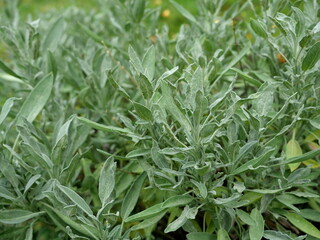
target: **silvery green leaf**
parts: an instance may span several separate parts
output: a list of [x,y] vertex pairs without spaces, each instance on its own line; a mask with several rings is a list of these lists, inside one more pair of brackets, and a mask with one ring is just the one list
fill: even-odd
[[293,7],[292,6],[292,11],[293,9],[294,13],[296,20],[295,32],[298,37],[302,36],[305,31],[306,18],[305,18],[304,14],[299,8]]
[[63,137],[68,135],[68,133],[69,127],[71,123],[75,117],[74,114],[68,121],[63,124],[59,130],[57,137],[55,141],[55,144],[57,144]]
[[192,179],[190,180],[198,189],[201,197],[205,199],[206,198],[208,193],[207,190],[205,183],[195,181],[195,180]]
[[256,209],[256,208],[252,210],[250,216],[253,220],[255,223],[254,225],[250,225],[249,228],[249,230],[250,240],[261,240],[263,236],[264,232],[264,220],[261,214],[258,209]]
[[79,120],[85,124],[93,128],[106,132],[112,132],[121,134],[129,136],[137,136],[137,135],[129,130],[130,129],[116,127],[112,126],[108,126],[101,124],[95,122],[90,120],[83,117],[78,117]]
[[307,220],[301,216],[295,213],[290,213],[288,212],[283,215],[296,227],[307,234],[317,238],[320,238],[320,233],[319,229]]
[[94,217],[91,209],[84,199],[81,196],[71,189],[67,187],[63,186],[59,184],[55,185],[71,200],[74,204],[91,217]]
[[164,81],[163,80],[161,87],[163,96],[161,101],[163,105],[170,113],[174,119],[178,121],[181,125],[182,127],[186,129],[186,131],[190,131],[191,130],[191,126],[190,122],[184,114],[178,107],[175,103],[173,96],[172,98],[172,93],[168,84]]
[[145,99],[150,99],[152,97],[153,93],[153,88],[151,83],[147,77],[143,74],[140,74],[138,78],[138,80],[139,86]]
[[204,232],[192,232],[188,234],[187,235],[187,239],[190,240],[200,240],[198,239],[205,240],[216,240],[216,237],[212,234]]
[[16,198],[17,197],[6,188],[2,186],[0,186],[0,197],[8,200],[14,201]]
[[144,69],[144,73],[147,78],[151,83],[154,77],[156,64],[155,48],[153,44],[147,51],[143,58],[142,63]]
[[53,52],[54,51],[55,51],[62,38],[62,36],[64,32],[65,25],[63,17],[61,17],[55,21],[49,29],[48,34],[47,34],[42,46],[44,51],[47,51],[48,49]]
[[144,75],[144,69],[142,63],[140,59],[135,51],[132,46],[129,46],[128,53],[129,53],[130,63],[134,66],[135,70],[139,73],[143,73]]
[[4,71],[6,73],[18,79],[21,79],[22,77],[9,68],[5,63],[0,60],[0,69]]
[[255,224],[255,223],[251,216],[247,213],[240,209],[237,209],[236,211],[237,215],[241,220],[242,221],[246,224],[252,226],[256,225]]
[[168,225],[164,231],[166,233],[172,232],[175,231],[184,225],[188,219],[194,219],[196,215],[198,210],[195,208],[191,208],[187,205],[184,209],[179,217]]
[[17,125],[22,123],[22,119],[25,118],[27,121],[32,122],[37,116],[44,107],[49,98],[50,97],[53,86],[53,77],[51,74],[42,78],[30,93],[25,100],[18,113],[16,117],[17,121]]
[[164,202],[163,201],[162,208],[168,208],[180,206],[184,206],[192,202],[193,198],[191,196],[187,195],[179,195],[171,197]]
[[233,190],[234,188],[237,192],[242,193],[246,188],[243,182],[236,182],[232,183],[234,184]]
[[151,157],[153,162],[160,168],[169,168],[169,164],[166,158],[163,154],[160,153],[160,149],[157,142],[155,141],[153,141],[153,145],[150,154],[151,152]]
[[160,206],[162,206],[162,203],[158,203],[160,204],[153,205],[153,206],[146,209],[125,219],[125,222],[130,222],[143,220],[154,217],[155,216],[164,212],[166,212],[166,209],[164,209]]
[[12,97],[12,98],[7,99],[2,108],[0,114],[0,125],[2,124],[4,120],[7,116],[13,106],[14,102],[14,101],[18,100],[22,100],[19,98]]
[[250,22],[251,27],[257,35],[258,35],[263,38],[267,38],[268,36],[266,31],[260,22],[254,19],[251,19]]
[[25,240],[33,240],[33,226],[34,228],[33,224],[34,226],[33,222],[29,227],[27,231],[26,230],[26,235]]
[[301,67],[303,71],[309,70],[310,69],[314,67],[319,60],[320,58],[320,42],[317,42],[308,50],[306,55],[305,56],[302,61],[302,65]]
[[5,178],[9,181],[12,186],[17,189],[19,184],[18,178],[16,177],[16,173],[14,168],[3,155],[4,154],[0,153],[0,170]]
[[[73,229],[74,229],[80,233],[85,235],[96,240],[98,240],[99,232],[96,228],[90,225],[81,224],[73,220],[68,216],[64,215],[63,213],[49,205],[45,203],[44,204],[47,214],[52,218],[55,223],[59,222],[60,226],[60,227],[69,226]],[[61,219],[62,223],[60,223],[59,219],[60,221]]]
[[286,234],[279,231],[267,230],[265,230],[264,233],[263,237],[269,240],[295,240]]
[[133,158],[140,157],[148,155],[150,155],[150,149],[144,149],[140,148],[142,149],[136,149],[130,152],[126,155],[126,158]]
[[163,212],[151,218],[149,218],[138,224],[133,226],[132,229],[133,231],[141,229],[146,229],[151,226],[158,223],[164,216],[166,213],[167,212]]
[[29,179],[29,180],[25,186],[24,193],[25,194],[30,188],[41,176],[42,175],[38,174],[33,176]]
[[121,206],[121,216],[124,220],[128,220],[129,218],[128,217],[134,208],[138,200],[140,193],[140,191],[146,178],[147,174],[145,172],[139,176],[131,186],[125,196]]
[[138,116],[142,119],[146,121],[152,121],[153,119],[152,112],[145,106],[139,103],[135,102],[133,102],[134,107]]
[[99,197],[103,207],[104,206],[105,206],[115,186],[115,176],[116,164],[113,159],[113,157],[109,157],[104,163],[100,173],[99,182]]
[[220,228],[218,231],[217,236],[217,240],[230,240],[230,238],[227,232],[224,228]]
[[186,18],[190,21],[194,23],[198,24],[197,21],[193,15],[183,7],[181,5],[176,2],[172,0],[170,0],[170,3],[173,4],[176,9]]
[[306,208],[305,209],[301,209],[300,211],[300,215],[309,220],[316,222],[320,222],[320,211],[314,209]]
[[9,210],[1,210],[0,213],[0,222],[6,224],[18,224],[24,222],[28,220],[39,216],[43,214],[44,214],[44,212],[40,212],[34,213],[30,211],[26,210],[18,209],[11,209]]

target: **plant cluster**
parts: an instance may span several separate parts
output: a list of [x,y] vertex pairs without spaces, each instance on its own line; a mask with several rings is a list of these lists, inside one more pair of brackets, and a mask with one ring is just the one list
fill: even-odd
[[[99,1],[99,11],[70,7],[61,12],[49,12],[36,19],[20,20],[16,0],[7,0],[1,10],[0,21],[1,52],[0,71],[0,101],[2,105],[0,113],[0,239],[88,239],[101,240],[124,239],[253,240],[320,240],[320,158],[320,63],[320,6],[316,0],[295,1],[281,0],[262,1],[258,8],[253,1],[236,1],[227,7],[224,0],[197,0],[198,12],[195,16],[175,1],[170,2],[186,21],[173,36],[167,24],[160,24],[161,8],[149,8],[146,0],[119,0]],[[249,11],[253,14],[251,20],[243,16]]]

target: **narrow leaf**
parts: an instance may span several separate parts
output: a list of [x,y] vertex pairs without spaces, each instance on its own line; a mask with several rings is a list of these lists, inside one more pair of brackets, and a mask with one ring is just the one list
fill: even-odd
[[135,51],[130,44],[128,51],[130,60],[130,62],[138,73],[143,73],[144,75],[144,69],[141,61],[139,57]]
[[125,135],[130,135],[128,136],[136,135],[133,133],[129,130],[125,128],[121,128],[110,126],[108,126],[101,124],[95,122],[83,117],[78,117],[79,120],[85,124],[89,126],[98,130],[100,130],[106,132],[110,132],[117,133]]
[[171,94],[172,94],[167,82],[163,81],[161,86],[163,97],[162,99],[163,105],[170,113],[173,117],[176,120],[180,123],[183,128],[184,128],[189,132],[191,129],[191,125],[189,121],[185,115],[183,113],[176,105],[174,100]]
[[45,76],[35,87],[27,97],[22,106],[16,118],[17,119],[17,123],[18,125],[22,123],[23,118],[27,119],[27,121],[32,122],[44,107],[50,96],[53,85],[53,78],[52,74]]
[[305,71],[309,69],[313,68],[320,58],[320,42],[318,42],[314,44],[308,51],[302,62],[302,70]]
[[257,167],[261,165],[270,158],[273,154],[274,149],[273,148],[268,150],[260,156],[251,160],[250,160],[242,165],[236,169],[230,174],[234,175],[239,174],[248,170],[250,166],[255,167]]
[[135,231],[141,229],[145,229],[155,224],[163,218],[166,213],[167,212],[163,212],[151,218],[149,218],[138,224],[132,227],[132,230]]
[[164,202],[163,203],[161,207],[164,208],[168,208],[180,206],[184,206],[190,203],[193,199],[191,196],[187,195],[179,195],[171,197]]
[[236,64],[249,52],[251,47],[250,44],[247,44],[239,53],[239,54],[232,59],[223,69],[221,73],[219,73],[219,77],[214,81],[216,82],[227,72]]
[[6,73],[19,79],[23,78],[17,74],[8,67],[5,63],[0,60],[0,69],[4,71]]
[[0,222],[6,224],[18,224],[33,218],[38,216],[44,213],[45,212],[40,212],[34,213],[30,211],[18,209],[12,209],[8,210],[4,210],[0,211]]
[[254,221],[249,214],[240,209],[237,209],[236,211],[237,215],[244,223],[248,225],[253,225],[251,226],[255,225],[255,222]]
[[203,232],[192,232],[188,234],[187,235],[187,239],[190,240],[216,240],[216,237],[213,235],[209,233]]
[[148,108],[143,105],[139,103],[133,102],[133,104],[138,116],[142,119],[146,121],[152,121],[153,119],[152,113],[151,112]]
[[0,126],[4,120],[7,116],[13,106],[14,102],[14,101],[19,100],[21,99],[19,98],[12,97],[12,98],[7,99],[3,106],[1,110],[0,117]]
[[0,186],[0,198],[2,198],[13,201],[14,200],[16,199],[15,195],[8,190],[7,189],[7,188]]
[[74,191],[67,187],[63,186],[59,184],[57,186],[72,202],[83,211],[88,214],[88,215],[92,217],[93,215],[93,213],[90,207],[89,206],[82,197],[81,197]]
[[197,21],[193,15],[183,7],[181,5],[176,2],[172,0],[170,0],[170,3],[173,4],[176,9],[186,18],[190,21],[197,24]]
[[60,17],[59,19],[55,21],[49,30],[43,43],[43,49],[45,52],[48,48],[51,52],[55,51],[57,47],[61,40],[64,30],[64,21],[63,17]]
[[126,219],[125,218],[125,222],[130,222],[144,220],[148,218],[150,218],[162,213],[166,211],[166,209],[164,209],[160,206],[162,206],[162,203],[159,203],[143,211],[131,216]]
[[46,208],[46,212],[48,212],[48,215],[53,219],[51,220],[56,221],[56,219],[61,219],[62,221],[63,222],[59,221],[59,225],[63,224],[64,222],[65,227],[68,226],[69,226],[80,233],[85,234],[83,235],[96,239],[94,240],[99,240],[98,236],[100,235],[98,230],[94,227],[90,225],[87,225],[81,224],[72,220],[71,218],[65,215],[61,212],[57,210],[49,205],[45,203],[42,204],[44,204]]
[[263,236],[264,230],[264,220],[259,210],[255,208],[256,209],[253,209],[250,215],[250,217],[254,220],[255,224],[249,226],[249,230],[250,240],[261,240]]
[[305,218],[312,221],[316,222],[320,222],[320,211],[318,210],[311,209],[305,208],[307,209],[301,209],[300,211],[300,215]]
[[145,99],[150,99],[152,97],[153,93],[153,88],[151,83],[145,75],[141,74],[140,74],[138,79],[138,83],[142,93]]
[[59,130],[55,143],[56,144],[65,136],[69,135],[68,134],[69,127],[74,118],[74,114],[68,121],[63,124]]
[[169,224],[164,231],[166,233],[172,232],[175,231],[184,225],[188,219],[195,219],[195,217],[197,213],[197,209],[195,208],[189,208],[188,204],[184,209],[179,217],[174,221]]
[[320,148],[312,151],[310,151],[308,152],[303,154],[300,156],[290,158],[283,162],[284,164],[295,163],[305,161],[315,157],[319,155],[320,153]]
[[144,70],[145,76],[149,79],[147,80],[152,81],[154,77],[155,71],[155,63],[156,59],[155,54],[155,47],[152,45],[147,51],[144,57],[143,58],[142,63]]
[[122,203],[121,210],[121,217],[126,220],[134,208],[138,200],[140,193],[140,191],[147,176],[146,171],[139,176],[131,186],[129,190],[126,194],[124,199]]
[[217,236],[217,240],[231,240],[228,234],[224,228],[220,228],[218,231]]
[[264,233],[263,237],[269,240],[295,240],[289,236],[288,235],[278,231],[266,230]]
[[251,19],[250,21],[250,25],[252,29],[253,29],[256,34],[263,38],[267,38],[268,37],[267,33],[263,27],[261,23],[254,19]]
[[29,189],[41,176],[42,175],[38,174],[33,176],[29,179],[29,180],[25,186],[24,191],[24,195]]
[[319,238],[320,238],[320,231],[311,223],[301,216],[295,213],[286,213],[285,216],[293,225],[302,231],[314,237]]
[[114,161],[113,157],[109,157],[105,162],[102,168],[99,179],[99,197],[102,204],[102,207],[106,205],[107,201],[111,194],[114,188],[115,184],[115,174],[116,164]]

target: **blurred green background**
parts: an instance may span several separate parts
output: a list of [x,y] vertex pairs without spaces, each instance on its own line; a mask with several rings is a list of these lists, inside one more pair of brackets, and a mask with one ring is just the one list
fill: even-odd
[[[22,17],[25,17],[30,14],[35,17],[40,13],[46,12],[55,9],[62,9],[72,5],[86,9],[93,9],[97,7],[97,4],[95,0],[20,0],[19,9],[20,7]],[[169,17],[164,13],[163,19],[172,19],[180,18],[180,15],[177,13],[169,2],[169,0],[148,0],[148,5],[154,7],[161,7],[162,11],[169,10],[170,12]],[[196,0],[175,0],[182,5],[191,12],[196,13]]]

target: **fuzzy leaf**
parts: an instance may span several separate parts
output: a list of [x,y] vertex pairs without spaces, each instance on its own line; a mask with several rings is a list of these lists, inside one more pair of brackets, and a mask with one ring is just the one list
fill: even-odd
[[134,208],[138,200],[140,193],[140,191],[147,176],[146,171],[139,176],[131,186],[127,193],[126,194],[122,203],[121,210],[121,217],[126,220]]
[[264,220],[261,214],[257,208],[253,209],[250,215],[250,216],[253,220],[255,223],[254,225],[250,225],[249,228],[249,230],[250,240],[261,240],[263,236],[264,230]]
[[164,209],[160,206],[162,206],[162,202],[144,210],[143,211],[133,215],[125,219],[125,222],[130,222],[144,220],[153,217],[166,211],[166,209]]
[[89,216],[93,217],[93,213],[90,207],[89,206],[81,196],[71,189],[67,187],[63,186],[59,184],[57,186],[72,202],[83,211],[89,215]]
[[115,187],[115,176],[116,164],[111,156],[105,162],[102,168],[99,179],[99,197],[103,207],[107,204],[107,201]]
[[8,210],[4,210],[0,211],[0,222],[6,224],[18,224],[33,218],[39,216],[43,214],[45,212],[41,212],[35,213],[25,210],[19,209],[12,209]]
[[180,206],[184,206],[190,203],[193,199],[191,196],[187,195],[179,195],[171,197],[164,202],[163,203],[161,207],[164,208],[168,208]]
[[310,69],[313,68],[320,58],[320,42],[317,42],[310,48],[305,56],[302,61],[302,70],[305,71]]
[[35,87],[30,93],[25,100],[19,112],[16,117],[18,125],[22,123],[24,121],[21,119],[25,118],[27,121],[32,122],[37,116],[44,107],[49,98],[50,97],[53,85],[53,78],[52,74],[45,76]]
[[49,30],[48,34],[47,34],[45,39],[43,43],[43,49],[45,52],[48,48],[51,52],[55,51],[58,45],[61,40],[64,30],[64,26],[65,26],[63,17],[60,17],[59,19],[55,21]]
[[155,70],[156,57],[155,54],[155,47],[152,45],[147,51],[144,57],[143,56],[142,64],[144,69],[144,73],[148,80],[152,82],[153,78],[154,78]]
[[0,125],[2,124],[4,120],[7,116],[13,106],[14,102],[14,101],[19,100],[21,99],[19,98],[12,97],[12,98],[7,99],[2,108],[0,114]]
[[286,213],[285,216],[293,225],[302,231],[314,237],[319,238],[320,238],[320,231],[311,223],[301,216],[295,213]]
[[250,21],[250,25],[252,29],[253,29],[256,34],[263,38],[267,38],[268,36],[265,30],[262,26],[261,23],[254,19],[251,19]]

